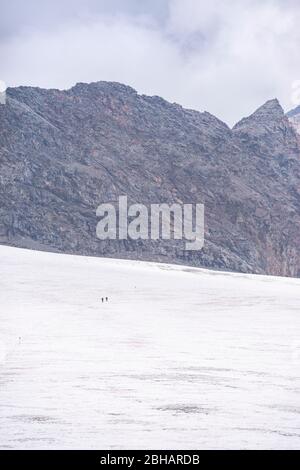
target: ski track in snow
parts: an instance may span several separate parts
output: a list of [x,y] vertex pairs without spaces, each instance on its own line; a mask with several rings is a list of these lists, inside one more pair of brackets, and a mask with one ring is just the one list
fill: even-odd
[[[278,278],[216,272],[205,270],[155,264],[45,253],[0,246],[0,449],[7,449],[206,449],[235,448],[300,449],[300,279]],[[108,295],[110,302],[102,304],[101,297]]]

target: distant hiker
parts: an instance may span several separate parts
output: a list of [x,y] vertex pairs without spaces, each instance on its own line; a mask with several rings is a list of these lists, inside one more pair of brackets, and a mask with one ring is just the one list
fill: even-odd
[[21,337],[19,337],[19,345],[21,342]]
[[108,297],[105,298],[106,302],[108,301]]
[[102,297],[101,301],[102,299],[102,304],[104,302],[104,298]]

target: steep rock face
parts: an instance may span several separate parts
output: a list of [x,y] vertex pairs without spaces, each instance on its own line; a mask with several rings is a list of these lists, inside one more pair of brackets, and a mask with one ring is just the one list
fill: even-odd
[[[159,98],[138,95],[132,88],[116,83],[98,82],[91,84],[79,84],[66,91],[21,87],[7,90],[7,104],[0,107],[0,242],[5,244],[71,253],[168,261],[239,271],[298,276],[300,272],[299,254],[300,238],[300,148],[298,138],[276,99],[267,103],[253,114],[236,125],[233,130],[210,114],[188,110]],[[139,202],[144,204],[181,202],[186,203],[201,202],[205,203],[205,246],[200,252],[185,251],[183,241],[111,240],[101,241],[96,238],[96,207],[103,202],[116,202],[119,195],[127,195],[130,202]]]

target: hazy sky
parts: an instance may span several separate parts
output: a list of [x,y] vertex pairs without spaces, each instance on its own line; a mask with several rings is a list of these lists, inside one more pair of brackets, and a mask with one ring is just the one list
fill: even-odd
[[198,110],[207,110],[231,124],[250,113],[268,99],[277,97],[287,111],[297,105],[292,87],[300,84],[300,0],[90,0],[0,0],[0,80],[4,80],[8,86],[31,85],[44,87],[69,88],[77,82],[88,82],[102,80],[118,81],[133,86],[138,92],[160,96]]

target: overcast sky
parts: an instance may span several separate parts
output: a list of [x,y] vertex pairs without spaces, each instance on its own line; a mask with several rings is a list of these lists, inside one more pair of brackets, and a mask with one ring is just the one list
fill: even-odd
[[77,82],[88,82],[102,80],[118,81],[133,86],[138,92],[153,95],[159,95],[170,101],[175,101],[186,107],[209,111],[230,124],[249,114],[268,99],[277,97],[287,111],[297,104],[295,97],[300,95],[291,89],[300,83],[300,0],[98,0],[0,0],[0,80],[4,80],[8,86],[27,85],[56,88],[69,88]]

